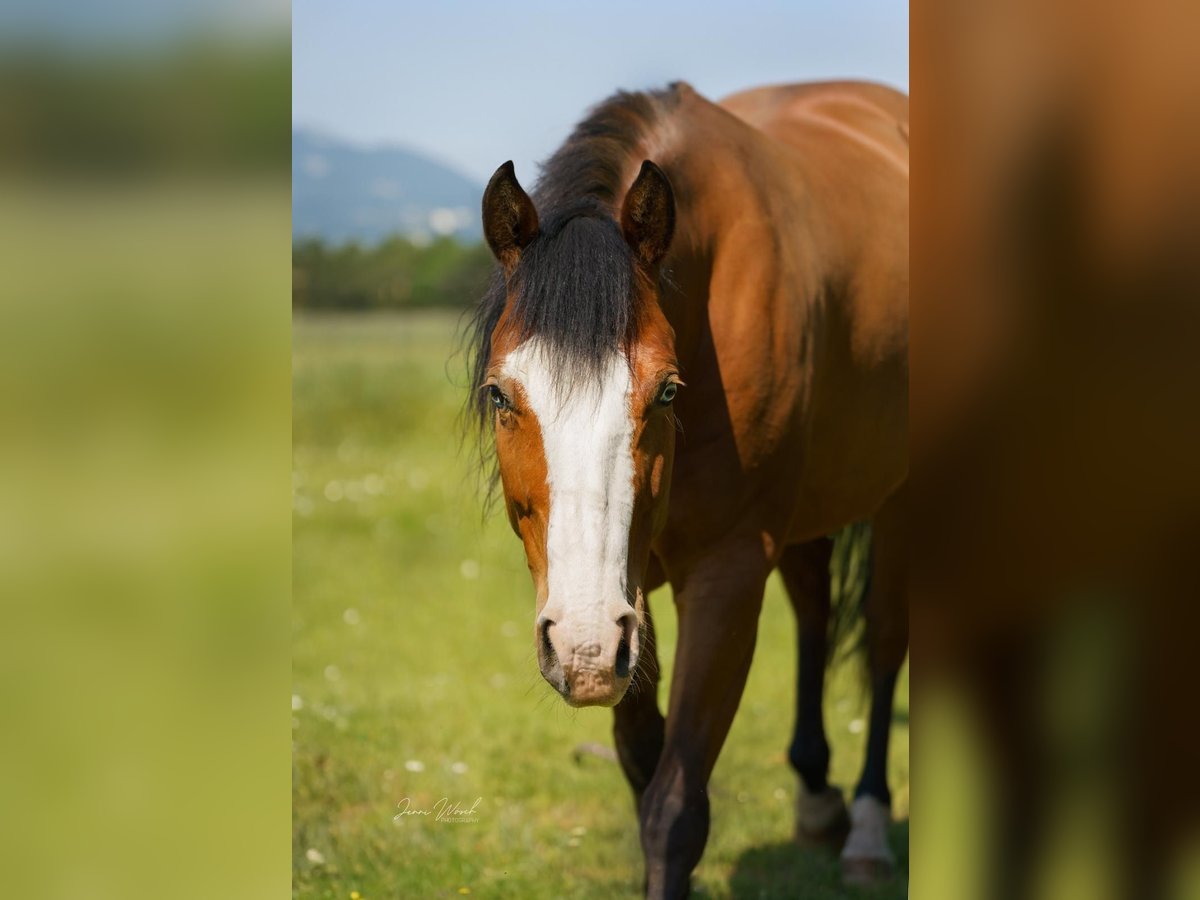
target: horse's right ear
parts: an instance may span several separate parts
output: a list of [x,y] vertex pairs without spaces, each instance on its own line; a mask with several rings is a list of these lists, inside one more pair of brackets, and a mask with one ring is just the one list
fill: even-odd
[[517,181],[511,159],[499,167],[490,180],[484,193],[482,207],[483,231],[489,247],[507,272],[511,272],[518,262],[521,252],[538,233],[538,216],[533,203]]

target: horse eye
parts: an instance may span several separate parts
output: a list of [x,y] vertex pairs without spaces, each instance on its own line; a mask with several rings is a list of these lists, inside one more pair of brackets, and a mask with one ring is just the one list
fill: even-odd
[[670,405],[677,393],[678,385],[673,382],[669,382],[663,386],[657,399],[658,404],[665,406]]
[[489,385],[489,396],[492,403],[496,408],[502,410],[509,407],[509,403],[508,399],[499,388],[498,385]]

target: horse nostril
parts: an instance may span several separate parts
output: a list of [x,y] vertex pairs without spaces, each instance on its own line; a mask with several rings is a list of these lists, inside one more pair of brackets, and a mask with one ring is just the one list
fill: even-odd
[[556,656],[554,648],[550,638],[549,631],[550,627],[555,623],[552,620],[544,619],[539,623],[540,643],[544,663],[548,665],[554,661]]
[[630,647],[629,642],[623,634],[618,646],[615,663],[615,673],[618,678],[624,678],[629,675],[630,667]]
[[559,659],[550,635],[550,628],[556,623],[551,619],[539,619],[536,627],[539,662],[539,666],[545,679],[557,690],[565,696],[570,696],[570,687],[563,666]]
[[630,675],[633,646],[638,626],[636,615],[632,613],[628,613],[618,618],[617,625],[623,630],[618,646],[615,661],[615,676],[624,679]]

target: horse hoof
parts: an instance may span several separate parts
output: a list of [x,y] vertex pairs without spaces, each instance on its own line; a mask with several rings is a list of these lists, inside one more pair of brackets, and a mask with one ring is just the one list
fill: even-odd
[[851,824],[843,796],[839,788],[828,786],[818,793],[809,793],[801,782],[797,793],[795,841],[802,846],[839,847],[846,838]]
[[890,860],[875,858],[843,858],[841,862],[843,882],[848,885],[858,887],[869,887],[891,879],[895,872],[894,864]]
[[868,794],[855,799],[850,813],[851,829],[841,855],[843,879],[845,883],[858,886],[871,885],[889,879],[895,872],[894,858],[888,842],[888,828],[891,822],[890,807]]

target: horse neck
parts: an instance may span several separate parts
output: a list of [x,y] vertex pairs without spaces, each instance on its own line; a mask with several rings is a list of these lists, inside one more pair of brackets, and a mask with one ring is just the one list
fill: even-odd
[[683,105],[667,127],[666,166],[673,179],[681,182],[677,197],[678,213],[675,247],[685,252],[712,250],[728,235],[734,223],[768,212],[769,192],[782,189],[776,180],[767,186],[762,181],[764,174],[778,169],[777,150],[764,135],[721,107],[697,95]]
[[[728,260],[739,256],[748,224],[777,222],[779,206],[798,208],[805,202],[803,181],[767,176],[780,170],[779,149],[761,133],[726,110],[689,90],[677,110],[644,145],[644,150],[667,171],[676,189],[677,219],[672,248],[663,264],[668,277],[664,286],[664,310],[676,333],[682,361],[701,340],[714,317],[713,305],[742,302],[739,296],[710,296],[715,268],[723,253]],[[766,246],[759,246],[750,264],[786,267],[791,262],[778,252],[776,237],[763,235]],[[788,237],[790,242],[800,243],[804,238],[794,230]],[[810,273],[788,273],[794,280]]]

